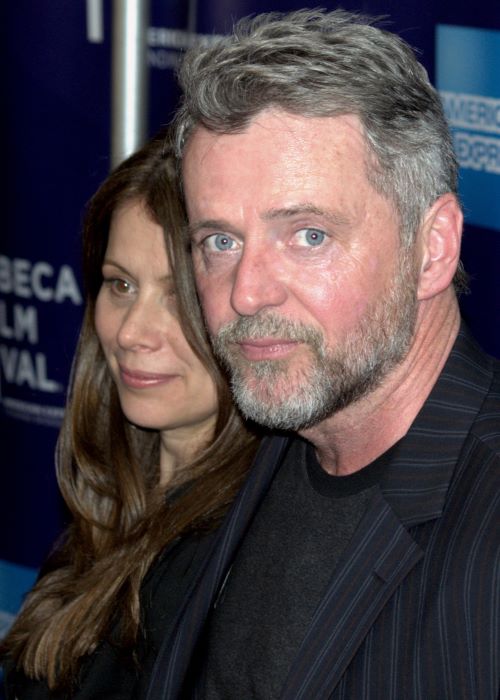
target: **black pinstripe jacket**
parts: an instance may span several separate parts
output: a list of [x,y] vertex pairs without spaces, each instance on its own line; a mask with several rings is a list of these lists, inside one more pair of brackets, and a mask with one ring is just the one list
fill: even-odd
[[[292,666],[282,692],[282,699],[389,700],[497,700],[499,693],[500,639],[499,534],[500,496],[500,363],[484,355],[463,328],[439,379],[397,451],[318,608]],[[247,527],[281,461],[288,438],[274,437],[264,442],[246,484],[222,526],[200,575],[194,582],[171,633],[164,641],[152,678],[148,700],[172,699],[191,696],[186,689],[193,679],[191,659],[208,613],[216,598]]]

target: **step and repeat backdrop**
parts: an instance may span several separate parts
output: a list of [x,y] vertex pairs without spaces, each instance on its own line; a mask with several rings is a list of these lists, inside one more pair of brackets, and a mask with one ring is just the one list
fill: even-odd
[[[54,449],[64,405],[69,372],[82,313],[79,235],[84,205],[110,168],[111,2],[96,0],[19,0],[3,5],[8,97],[4,104],[6,164],[0,256],[0,420],[1,442],[0,498],[0,634],[7,629],[46,554],[65,523],[65,512],[57,491],[54,473]],[[387,16],[387,25],[417,48],[421,59],[442,95],[461,165],[461,193],[467,218],[462,257],[472,278],[472,293],[462,300],[463,312],[480,343],[492,354],[500,357],[500,78],[500,5],[497,0],[408,0],[342,0],[342,8]],[[178,99],[174,72],[182,52],[197,36],[227,33],[236,18],[265,11],[299,9],[305,2],[234,0],[194,1],[152,0],[148,36],[148,61],[150,76],[148,127],[150,135],[170,119]],[[333,10],[339,3],[322,1],[321,5]]]

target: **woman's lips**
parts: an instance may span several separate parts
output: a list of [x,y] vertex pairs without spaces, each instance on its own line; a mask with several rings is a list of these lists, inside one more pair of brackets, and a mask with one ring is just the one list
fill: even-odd
[[165,374],[153,373],[136,370],[131,370],[120,365],[119,367],[121,381],[127,386],[133,388],[145,388],[167,383],[174,379],[175,375],[169,374]]
[[297,341],[292,341],[287,339],[271,338],[260,338],[258,339],[251,339],[238,342],[237,344],[245,358],[250,361],[275,360],[282,359],[286,357],[298,347],[301,343]]

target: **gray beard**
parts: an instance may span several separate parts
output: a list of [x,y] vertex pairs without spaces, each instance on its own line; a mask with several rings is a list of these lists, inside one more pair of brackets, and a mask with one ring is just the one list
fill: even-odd
[[[400,260],[401,266],[391,289],[383,299],[376,300],[360,320],[357,327],[345,336],[334,349],[328,347],[322,333],[317,329],[268,311],[251,317],[241,317],[223,327],[212,339],[215,353],[230,373],[232,390],[236,402],[245,417],[269,428],[296,431],[311,427],[374,390],[394,367],[404,359],[412,342],[417,311],[416,290],[416,278],[408,254],[402,253]],[[304,343],[311,353],[299,367],[295,358],[278,360],[250,361],[242,356],[236,343],[262,337],[287,339]]]

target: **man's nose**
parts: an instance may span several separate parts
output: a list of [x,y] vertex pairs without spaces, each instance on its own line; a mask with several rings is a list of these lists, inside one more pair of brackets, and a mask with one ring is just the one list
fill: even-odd
[[235,270],[231,295],[231,303],[233,308],[239,315],[246,316],[254,315],[264,308],[279,306],[284,303],[288,294],[280,269],[278,252],[267,244],[256,246],[246,246]]

